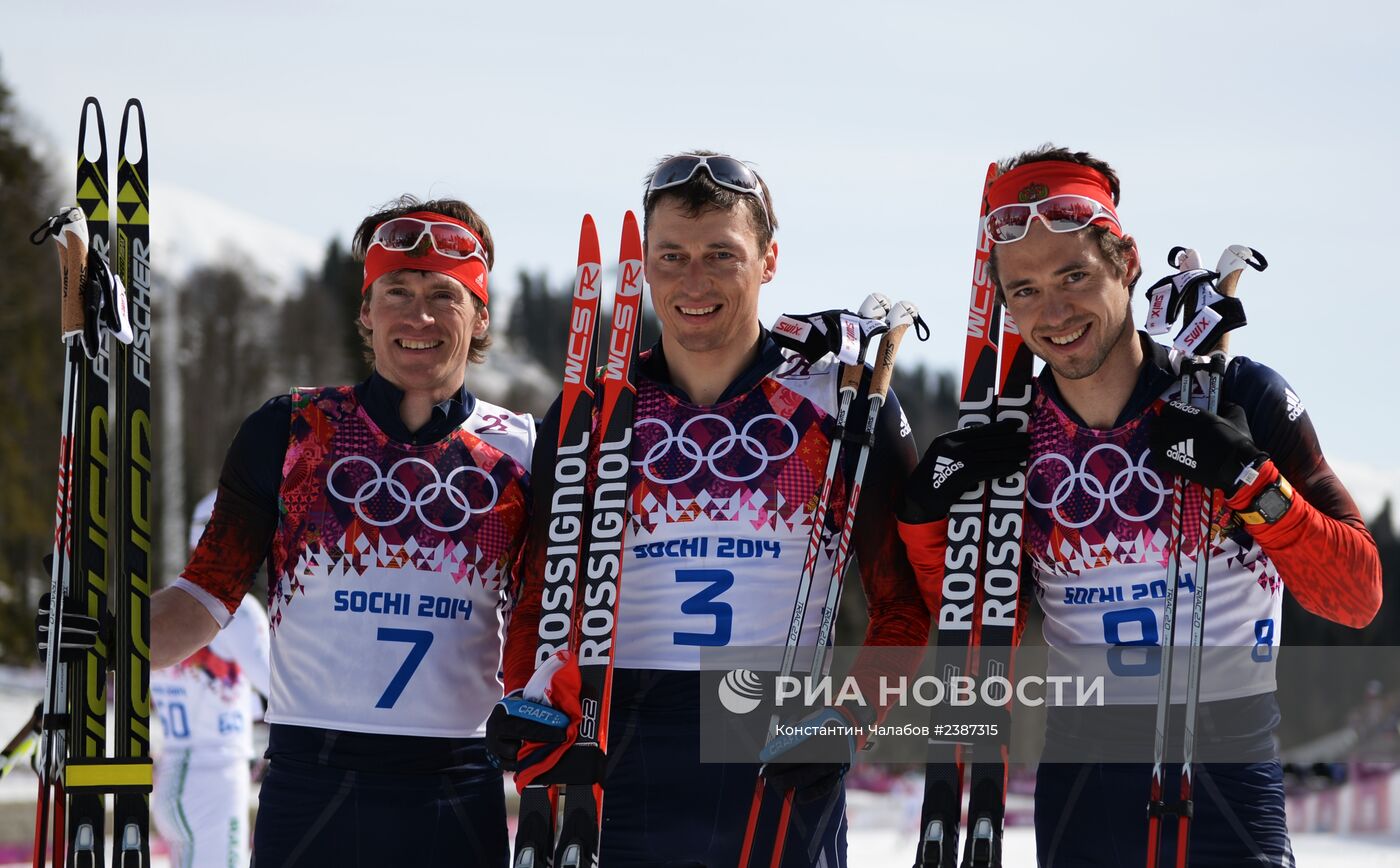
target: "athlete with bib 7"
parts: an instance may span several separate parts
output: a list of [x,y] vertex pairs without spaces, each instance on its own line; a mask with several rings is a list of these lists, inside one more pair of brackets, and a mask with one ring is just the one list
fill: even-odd
[[295,389],[266,403],[245,420],[227,453],[210,522],[180,580],[152,598],[152,666],[170,666],[204,645],[231,619],[261,563],[268,562],[271,647],[269,770],[263,783],[254,837],[255,865],[505,866],[508,852],[501,774],[488,762],[482,740],[487,715],[499,695],[500,636],[509,577],[527,524],[529,471],[535,426],[531,418],[484,402],[467,390],[467,372],[489,346],[488,279],[494,245],[484,220],[462,201],[403,198],[361,222],[352,247],[365,266],[358,322],[374,372],[358,385]]

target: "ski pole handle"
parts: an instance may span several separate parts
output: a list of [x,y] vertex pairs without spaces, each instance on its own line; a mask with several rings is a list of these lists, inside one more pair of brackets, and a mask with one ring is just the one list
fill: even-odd
[[[871,320],[886,320],[894,305],[883,293],[875,292],[867,296],[857,312],[860,317]],[[843,366],[838,391],[850,391],[853,395],[858,391],[864,371],[864,346],[862,346],[860,354],[861,363]]]
[[[1216,270],[1220,276],[1216,285],[1216,292],[1227,297],[1236,297],[1239,280],[1247,266],[1261,272],[1267,267],[1267,260],[1259,253],[1253,249],[1243,245],[1230,245],[1222,254],[1218,262]],[[1229,331],[1220,337],[1215,352],[1222,354],[1227,354],[1229,339]]]
[[908,301],[900,301],[890,312],[890,329],[882,336],[877,352],[870,387],[870,396],[877,396],[883,401],[887,395],[893,371],[896,354],[905,333],[920,320],[917,307]]

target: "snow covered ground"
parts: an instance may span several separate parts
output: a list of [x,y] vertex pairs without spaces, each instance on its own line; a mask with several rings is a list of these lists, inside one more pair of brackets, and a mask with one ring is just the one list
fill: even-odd
[[[912,791],[884,795],[861,791],[851,793],[850,810],[849,865],[853,868],[884,868],[909,864],[913,857],[918,813],[917,794]],[[1347,836],[1335,834],[1303,834],[1292,837],[1298,868],[1400,868],[1400,834],[1381,836]],[[0,668],[0,745],[25,722],[41,694],[38,673]],[[27,765],[20,765],[0,782],[0,813],[32,818],[37,781]],[[1008,828],[1004,843],[1004,864],[1010,868],[1028,868],[1035,864],[1033,832],[1027,827]],[[28,855],[31,841],[21,838],[0,841],[0,868],[31,864]],[[153,860],[153,868],[167,868],[169,861],[158,853]],[[1009,805],[1010,814],[1025,814],[1026,804]]]

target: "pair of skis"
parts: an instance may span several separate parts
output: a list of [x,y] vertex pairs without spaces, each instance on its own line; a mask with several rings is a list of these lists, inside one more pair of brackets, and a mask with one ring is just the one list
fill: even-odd
[[[643,289],[641,236],[635,215],[629,211],[624,218],[610,333],[600,352],[606,357],[595,393],[601,270],[601,254],[594,220],[585,214],[580,235],[578,265],[572,298],[551,503],[539,505],[550,518],[536,666],[560,650],[568,649],[577,659],[581,678],[581,717],[575,742],[547,775],[551,784],[528,785],[522,794],[515,850],[514,868],[590,868],[597,864],[612,671],[614,626],[620,585],[635,402],[635,371]],[[559,794],[563,797],[563,814],[556,833]]]
[[[868,407],[862,430],[857,437],[860,447],[821,615],[811,671],[815,677],[824,672],[828,647],[832,639],[844,578],[852,548],[851,543],[863,481],[880,409],[886,400],[898,347],[910,326],[924,329],[916,307],[908,301],[892,304],[883,294],[873,293],[863,303],[857,315],[863,320],[880,323],[873,329],[860,328],[859,349],[853,364],[844,364],[839,385],[836,429],[813,517],[813,522],[778,677],[789,677],[793,673],[811,591],[823,541],[831,495],[847,436],[849,415],[865,373],[865,358],[870,338],[879,334],[880,338],[868,391]],[[767,780],[759,775],[750,807],[739,863],[744,868],[757,863],[756,834]],[[792,809],[793,791],[784,792],[769,863],[773,867],[781,864]],[[770,719],[767,738],[770,744],[780,722],[776,713]]]
[[[101,635],[92,649],[70,664],[48,654],[40,747],[40,778],[33,857],[34,868],[46,866],[51,846],[54,865],[102,867],[105,832],[105,794],[115,794],[112,863],[120,868],[148,868],[151,767],[149,756],[149,600],[152,560],[152,429],[150,415],[151,336],[149,203],[147,141],[143,108],[134,98],[125,105],[119,138],[116,203],[115,292],[104,301],[94,296],[99,283],[89,280],[89,270],[112,268],[107,138],[100,104],[91,96],[84,103],[79,135],[76,191],[88,237],[72,238],[77,213],[66,212],[46,227],[59,241],[64,274],[66,352],[56,527],[51,573],[49,637],[60,637],[64,609],[98,619],[115,599],[115,648],[108,649]],[[115,675],[114,756],[107,757],[107,675],[110,655]],[[95,138],[96,156],[89,156],[89,138]]]
[[[1025,490],[1024,466],[1016,473],[968,491],[951,509],[937,635],[935,673],[946,683],[970,675],[978,685],[993,677],[1010,678],[1014,652],[1016,615],[1020,589],[1021,529]],[[986,190],[996,173],[996,163],[988,167],[979,222],[957,427],[1014,419],[1022,432],[1028,428],[1033,379],[1033,359],[1016,326],[1000,304],[989,271],[991,246],[981,224],[986,214]],[[930,740],[916,863],[917,868],[957,868],[965,768],[972,747],[963,743]],[[1009,699],[997,714],[997,756],[983,757],[988,748],[977,748],[971,768],[966,847],[961,864],[966,868],[992,868],[1000,865],[1008,761]]]

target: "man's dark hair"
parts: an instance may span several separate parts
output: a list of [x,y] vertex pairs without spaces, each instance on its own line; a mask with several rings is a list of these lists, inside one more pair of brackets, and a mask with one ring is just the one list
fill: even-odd
[[[732,211],[737,208],[743,208],[758,240],[760,250],[766,249],[778,225],[770,192],[765,181],[755,173],[763,195],[761,199],[757,196],[736,191],[717,184],[705,169],[697,169],[690,179],[684,184],[658,191],[644,193],[644,232],[649,228],[651,216],[658,202],[664,200],[675,201],[687,217],[695,217],[707,210]],[[725,156],[713,150],[689,150],[680,155],[668,155],[659,160],[643,182],[648,191],[652,175],[661,165],[677,156]]]
[[[996,175],[1001,176],[1020,166],[1040,162],[1055,161],[1068,162],[1086,166],[1099,172],[1107,178],[1114,207],[1118,205],[1120,194],[1120,184],[1118,176],[1109,164],[1083,151],[1073,152],[1066,148],[1047,143],[1036,148],[999,162]],[[1095,224],[1081,231],[1089,232],[1095,239],[1104,257],[1116,270],[1120,276],[1127,276],[1129,265],[1129,256],[1134,247],[1133,242],[1114,234],[1106,228]],[[993,244],[990,255],[989,272],[1000,297],[1004,297],[997,266],[997,245]],[[1129,292],[1133,291],[1141,274],[1141,270],[1129,283]]]
[[[494,265],[494,244],[489,228],[483,218],[464,201],[453,199],[441,199],[422,201],[409,194],[404,194],[364,219],[353,234],[351,254],[357,262],[363,262],[376,229],[385,222],[415,212],[429,212],[446,216],[464,223],[478,235],[484,249],[488,270]],[[491,337],[489,333],[471,339],[468,357],[469,363],[480,364],[486,359],[485,351],[491,344]],[[365,359],[370,365],[375,364],[370,332],[357,318],[356,325],[362,339]],[[473,293],[469,293],[478,315],[488,306]],[[373,291],[372,286],[365,290],[362,305],[368,305]]]

